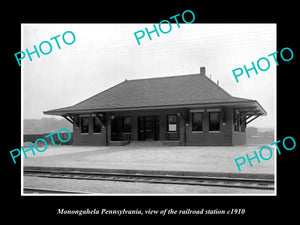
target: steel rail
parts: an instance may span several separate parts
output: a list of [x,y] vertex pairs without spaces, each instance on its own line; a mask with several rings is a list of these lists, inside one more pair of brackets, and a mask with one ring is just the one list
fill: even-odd
[[92,193],[82,192],[72,191],[64,190],[52,189],[40,188],[24,187],[23,190],[24,193],[27,194],[90,194]]
[[217,186],[222,187],[242,188],[255,189],[263,189],[274,190],[274,180],[270,179],[259,179],[231,177],[223,177],[201,176],[188,176],[166,175],[127,173],[101,172],[80,171],[80,169],[77,171],[66,171],[57,169],[53,170],[44,170],[40,168],[37,170],[24,168],[24,176],[30,176],[52,178],[70,179],[93,180],[117,181],[122,182],[132,182],[155,183],[167,184],[188,185]]

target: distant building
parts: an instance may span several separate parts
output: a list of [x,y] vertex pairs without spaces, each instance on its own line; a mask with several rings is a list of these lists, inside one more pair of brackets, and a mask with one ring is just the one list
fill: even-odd
[[247,127],[247,137],[252,138],[250,137],[257,136],[258,136],[258,128],[254,127]]
[[268,130],[266,131],[262,131],[266,129],[261,128],[251,127],[247,127],[247,134],[246,132],[247,139],[247,143],[250,144],[269,144],[274,142],[275,141],[274,128],[268,128]]
[[267,113],[256,100],[233,97],[205,75],[205,67],[200,67],[200,74],[185,75],[133,80],[127,80],[123,82],[72,106],[43,112],[49,115],[61,115],[73,124],[73,145],[123,145],[132,142],[159,141],[167,145],[237,145],[246,143],[245,126],[258,117]]

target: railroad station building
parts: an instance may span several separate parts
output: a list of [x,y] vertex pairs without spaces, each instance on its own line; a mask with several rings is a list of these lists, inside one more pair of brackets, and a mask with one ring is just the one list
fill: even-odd
[[45,111],[44,114],[62,116],[73,124],[73,145],[93,145],[97,146],[114,145],[124,145],[138,143],[159,143],[163,145],[185,145],[189,146],[212,145],[222,145],[226,146],[246,144],[246,126],[256,118],[267,114],[261,105],[255,100],[233,97],[205,75],[205,67],[201,67],[199,74],[184,75],[144,79],[126,80],[106,90],[72,106]]

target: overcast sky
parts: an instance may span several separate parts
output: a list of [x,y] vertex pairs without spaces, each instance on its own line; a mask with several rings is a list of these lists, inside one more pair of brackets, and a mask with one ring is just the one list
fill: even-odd
[[[276,24],[186,24],[182,22],[179,29],[176,24],[172,24],[172,30],[167,34],[160,33],[160,38],[153,32],[151,41],[147,36],[140,40],[141,45],[137,44],[133,33],[144,28],[152,29],[154,24],[22,24],[22,51],[28,48],[29,52],[33,51],[33,45],[39,46],[42,41],[49,41],[52,45],[52,52],[48,55],[40,54],[40,59],[33,53],[31,62],[27,57],[22,61],[23,99],[23,118],[28,119],[47,117],[42,112],[47,110],[74,105],[83,100],[125,80],[199,73],[201,66],[205,66],[207,75],[212,77],[213,82],[219,80],[220,86],[233,96],[257,100],[269,114],[265,117],[261,117],[250,123],[249,126],[266,127],[275,127],[276,91],[276,65],[273,59],[269,57],[271,65],[269,69],[256,75],[254,71],[250,72],[251,78],[244,75],[240,77],[238,84],[235,80],[231,70],[245,65],[250,68],[252,60],[256,65],[257,60],[276,51]],[[70,45],[66,45],[59,36],[58,40],[62,49],[58,49],[54,39],[50,42],[50,38],[60,35],[67,31],[72,31],[76,37],[76,41]],[[45,43],[44,51],[48,50]],[[66,35],[70,40],[72,36]],[[266,66],[262,63],[262,67]]]

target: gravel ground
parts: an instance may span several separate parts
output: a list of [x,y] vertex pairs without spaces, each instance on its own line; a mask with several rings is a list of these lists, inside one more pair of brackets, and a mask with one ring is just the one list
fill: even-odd
[[275,191],[269,190],[243,189],[244,188],[230,188],[220,187],[202,186],[186,185],[158,184],[126,182],[106,181],[81,180],[71,179],[40,178],[38,177],[29,177],[25,176],[23,182],[24,180],[24,187],[36,188],[40,188],[62,190],[67,190],[87,192],[97,194],[164,194],[173,194],[171,195],[180,194],[180,195],[189,194],[196,195],[211,194],[248,195],[273,195]]
[[[23,158],[23,165],[28,166],[45,166],[68,167],[93,168],[125,169],[158,170],[192,171],[211,172],[222,172],[239,173],[234,159],[249,154],[249,157],[254,156],[253,150],[258,151],[262,146],[246,145],[244,146],[219,146],[209,147],[205,146],[201,147],[172,146],[152,147],[117,147],[109,146],[111,147],[69,146],[49,146],[45,152],[37,152],[34,157],[31,152],[27,152],[28,159]],[[274,170],[276,151],[275,151],[272,158],[266,161],[262,159],[259,165],[256,159],[252,160],[253,167],[250,167],[248,162],[241,167],[243,173],[257,173],[274,174]]]

